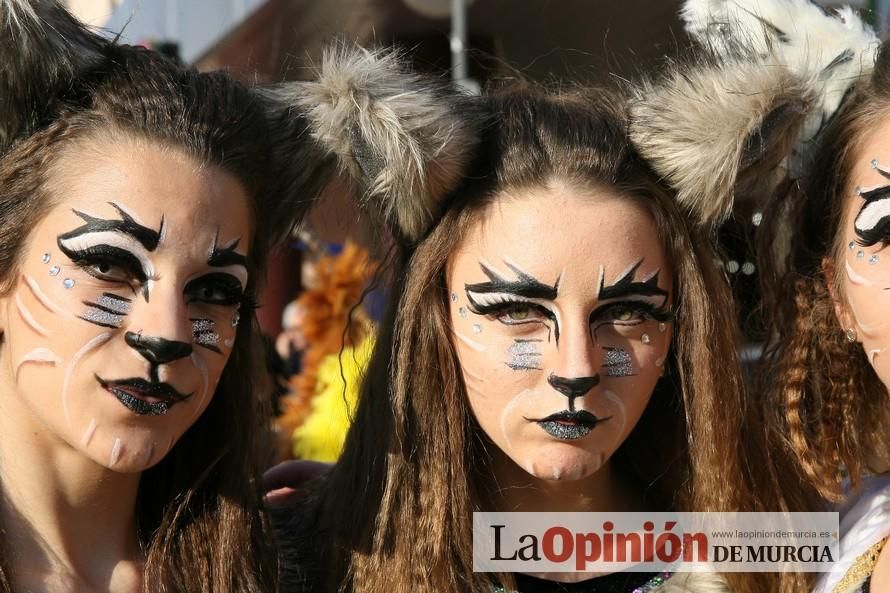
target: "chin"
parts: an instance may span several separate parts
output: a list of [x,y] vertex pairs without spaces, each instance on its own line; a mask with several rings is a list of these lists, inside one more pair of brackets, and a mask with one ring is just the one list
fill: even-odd
[[96,463],[110,470],[121,473],[135,473],[143,471],[157,464],[167,455],[174,444],[174,439],[166,434],[156,434],[152,431],[138,430],[128,427],[117,430],[112,426],[101,426],[102,434],[98,434],[86,444],[82,442],[75,446]]
[[537,455],[527,458],[526,463],[517,462],[529,474],[539,479],[547,481],[574,481],[584,479],[596,473],[603,465],[607,459],[605,453],[600,451],[589,451],[560,444],[542,449]]

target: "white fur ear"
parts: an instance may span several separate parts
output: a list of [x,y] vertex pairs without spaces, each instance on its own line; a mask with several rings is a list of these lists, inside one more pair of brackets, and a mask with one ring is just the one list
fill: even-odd
[[764,67],[782,66],[808,82],[816,92],[817,100],[805,127],[803,141],[810,141],[839,106],[848,89],[857,80],[869,74],[873,67],[876,53],[880,43],[875,33],[851,8],[825,9],[808,0],[687,0],[680,12],[687,30],[694,39],[723,56],[732,55],[741,48],[761,58]]
[[311,133],[327,151],[338,156],[341,166],[364,194],[364,207],[377,211],[404,238],[415,242],[426,233],[441,213],[442,201],[459,183],[478,142],[478,132],[482,119],[472,99],[450,89],[443,83],[410,73],[403,67],[398,54],[338,45],[325,52],[317,81],[281,87],[279,92],[306,114]]
[[878,44],[875,34],[849,9],[828,13],[808,0],[685,0],[681,15],[691,36],[701,44],[691,64],[673,67],[661,80],[637,85],[631,133],[641,152],[677,191],[682,202],[701,224],[713,227],[730,215],[734,200],[743,195],[765,197],[787,176],[797,177],[806,165],[814,138],[839,106],[850,87],[871,73]]
[[0,0],[0,154],[6,151],[16,139],[28,134],[44,119],[47,110],[52,107],[56,94],[71,87],[76,76],[99,62],[103,55],[103,48],[109,43],[88,29],[74,17],[57,0]]

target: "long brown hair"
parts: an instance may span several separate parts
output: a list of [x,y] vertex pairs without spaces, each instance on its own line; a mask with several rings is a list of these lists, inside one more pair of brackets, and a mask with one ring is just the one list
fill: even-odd
[[[271,416],[256,391],[262,366],[257,359],[259,332],[252,305],[271,244],[287,232],[298,209],[287,201],[302,190],[309,199],[314,192],[304,165],[297,169],[289,158],[306,158],[296,122],[275,114],[251,90],[222,73],[202,73],[180,67],[155,52],[94,40],[102,56],[87,69],[68,80],[61,93],[42,96],[38,115],[25,126],[6,127],[0,168],[0,279],[9,291],[29,232],[54,204],[53,178],[77,173],[58,165],[66,152],[83,146],[83,142],[121,139],[138,141],[185,153],[203,165],[219,167],[236,177],[251,199],[252,233],[249,256],[250,277],[234,347],[209,407],[160,463],[142,473],[136,506],[138,536],[145,555],[144,591],[191,592],[202,591],[267,593],[276,589],[276,564],[260,511],[259,475],[266,462],[260,446],[265,420]],[[15,575],[0,553],[0,592],[11,593]],[[311,171],[320,181],[321,168]]]
[[[628,141],[625,101],[604,91],[579,89],[549,92],[522,84],[490,94],[482,99],[492,122],[484,131],[477,161],[446,203],[444,216],[400,261],[388,320],[384,321],[342,459],[292,518],[293,549],[283,559],[294,587],[313,586],[322,591],[393,592],[491,591],[487,576],[472,573],[471,513],[480,509],[491,487],[490,444],[472,416],[451,336],[444,271],[449,257],[487,208],[504,190],[541,187],[554,178],[581,187],[612,187],[645,205],[652,215],[674,271],[676,332],[664,379],[660,381],[642,419],[614,457],[616,466],[640,485],[653,508],[722,511],[754,510],[757,506],[749,486],[750,468],[742,455],[750,436],[741,429],[749,413],[737,365],[734,313],[729,292],[705,237],[679,210],[670,192],[662,186]],[[768,591],[765,576],[732,575],[742,591]],[[440,421],[424,422],[429,415]]]
[[885,42],[879,50],[872,76],[852,89],[843,106],[818,138],[818,148],[807,168],[808,173],[800,182],[788,183],[774,195],[766,210],[758,244],[766,326],[775,330],[765,355],[769,365],[763,390],[766,408],[775,441],[795,461],[783,479],[788,485],[787,498],[800,508],[819,507],[822,498],[837,500],[842,497],[845,474],[855,485],[865,471],[885,471],[890,448],[890,407],[887,390],[876,375],[860,345],[845,340],[844,331],[835,315],[830,293],[844,297],[839,275],[825,276],[823,261],[833,261],[835,272],[843,270],[842,217],[845,189],[860,146],[880,121],[890,116],[890,47]]

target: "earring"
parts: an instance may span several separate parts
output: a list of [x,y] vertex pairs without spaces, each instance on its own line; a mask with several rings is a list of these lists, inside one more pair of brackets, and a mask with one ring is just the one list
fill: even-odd
[[852,342],[851,343],[856,341],[856,332],[851,328],[850,328],[845,331],[845,335],[848,342]]

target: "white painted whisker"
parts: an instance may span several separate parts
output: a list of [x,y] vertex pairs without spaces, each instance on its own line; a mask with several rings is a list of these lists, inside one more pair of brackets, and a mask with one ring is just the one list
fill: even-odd
[[63,361],[58,356],[47,348],[39,347],[25,354],[17,364],[15,370],[15,379],[18,380],[18,375],[21,368],[25,363],[30,363],[54,365]]
[[38,322],[24,304],[19,293],[16,291],[15,298],[15,302],[17,310],[19,314],[25,323],[27,325],[36,333],[44,337],[49,336],[49,331]]
[[482,352],[486,350],[485,346],[473,340],[466,336],[461,333],[454,331],[455,335],[463,342],[468,346],[473,349],[479,352]]
[[90,422],[81,439],[82,446],[87,446],[90,442],[94,434],[97,427],[96,419],[91,419]]
[[71,422],[68,401],[68,390],[70,381],[76,366],[84,355],[96,348],[111,338],[111,332],[105,332],[93,338],[75,353],[68,365],[64,377],[61,396],[64,416],[67,424],[70,428]]

